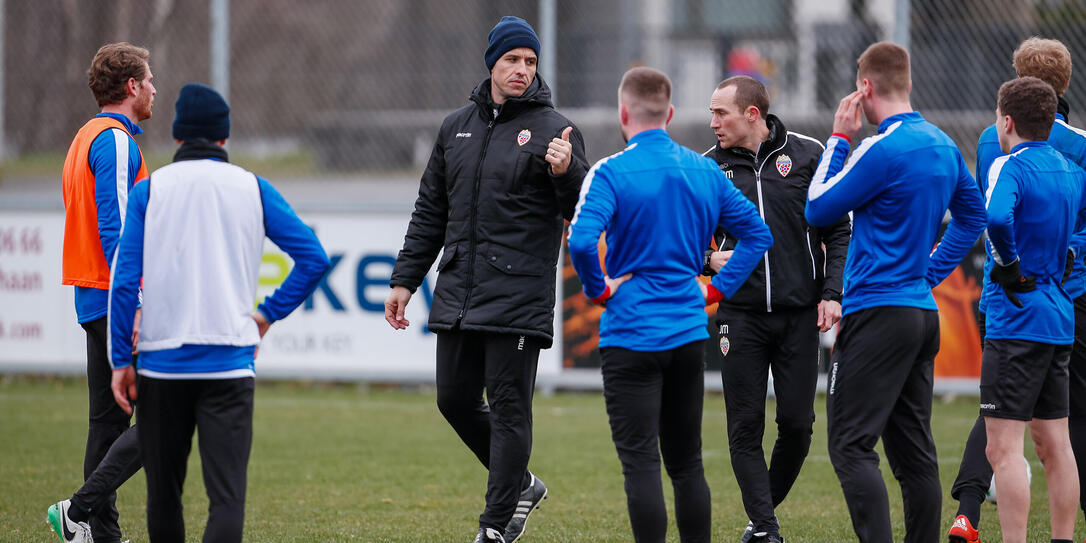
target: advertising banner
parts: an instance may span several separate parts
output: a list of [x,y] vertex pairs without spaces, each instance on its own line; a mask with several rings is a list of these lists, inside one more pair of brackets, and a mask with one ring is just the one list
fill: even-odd
[[[394,331],[384,319],[384,301],[389,291],[388,281],[410,217],[406,212],[368,213],[299,213],[302,218],[315,229],[333,265],[313,295],[289,317],[273,325],[261,345],[256,366],[261,377],[385,380],[395,382],[433,382],[436,337],[425,328],[436,274],[432,272],[411,299],[406,315],[412,324],[407,330]],[[61,285],[61,247],[63,239],[63,216],[62,212],[0,212],[0,370],[81,373],[85,367],[85,335],[76,320],[73,297],[74,287]],[[289,257],[268,240],[261,266],[257,301],[272,293],[288,274],[293,264]],[[538,373],[541,381],[552,380],[560,368],[560,341],[551,349],[541,352]]]
[[[981,291],[983,267],[985,256],[982,242],[978,242],[951,275],[932,291],[939,309],[941,336],[940,350],[935,362],[935,378],[942,378],[975,380],[980,378],[981,350],[977,320],[977,308]],[[598,368],[601,362],[597,348],[599,321],[604,309],[589,302],[582,292],[582,286],[567,255],[561,269],[564,297],[562,307],[564,320],[563,333],[564,341],[563,368]],[[706,343],[706,361],[709,371],[719,371],[724,357],[718,348],[719,334],[715,325],[716,305],[706,307],[707,328],[711,338]],[[825,373],[834,335],[833,330],[823,336],[823,350],[819,368]],[[606,252],[605,240],[600,240],[600,255]]]
[[[388,281],[410,215],[407,211],[383,212],[371,210],[363,213],[300,212],[301,217],[317,231],[333,266],[311,297],[288,318],[274,325],[261,345],[256,371],[263,377],[366,380],[398,382],[433,382],[436,337],[425,328],[436,273],[432,272],[412,298],[406,314],[412,325],[405,331],[393,331],[385,320],[383,302],[388,293]],[[60,285],[63,215],[60,211],[0,212],[0,371],[83,373],[85,364],[85,336],[74,315],[73,287]],[[598,322],[604,308],[589,303],[564,252],[558,280],[560,295],[556,309],[556,345],[540,354],[539,379],[541,386],[599,387]],[[950,277],[932,291],[940,308],[941,346],[935,369],[936,378],[975,381],[980,375],[980,347],[976,317],[984,255],[979,243]],[[290,271],[292,260],[269,241],[262,260],[257,300],[272,293]],[[705,317],[712,340],[706,343],[707,361],[710,371],[719,369],[721,361],[713,319],[715,307],[709,307]],[[833,335],[826,336],[821,364],[825,367]]]

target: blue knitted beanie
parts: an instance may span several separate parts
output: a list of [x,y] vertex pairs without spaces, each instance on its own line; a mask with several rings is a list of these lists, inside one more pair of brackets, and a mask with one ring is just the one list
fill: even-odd
[[537,35],[533,28],[523,19],[513,16],[504,16],[494,27],[489,34],[488,41],[488,46],[485,53],[485,61],[488,71],[492,70],[494,65],[503,54],[518,47],[526,47],[532,49],[538,57],[540,49],[540,43]]

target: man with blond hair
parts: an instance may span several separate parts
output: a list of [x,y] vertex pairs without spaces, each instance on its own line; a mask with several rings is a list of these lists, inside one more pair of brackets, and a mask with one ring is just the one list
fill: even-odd
[[130,428],[130,417],[115,403],[110,387],[112,373],[107,353],[107,309],[111,266],[125,218],[128,192],[137,181],[148,177],[146,165],[134,137],[142,132],[137,123],[150,118],[156,92],[148,62],[148,50],[124,42],[105,45],[98,50],[87,73],[88,83],[101,111],[78,131],[69,149],[62,174],[65,215],[62,284],[74,286],[76,315],[87,336],[87,373],[89,393],[89,425],[84,465],[85,485],[71,498],[50,506],[47,518],[63,542],[93,541],[113,543],[120,541],[115,489],[140,468],[136,431]]
[[[1052,86],[1057,96],[1057,109],[1048,139],[1051,146],[1080,167],[1086,167],[1086,131],[1072,127],[1068,122],[1070,107],[1063,95],[1069,86],[1072,67],[1071,56],[1065,45],[1057,40],[1032,37],[1022,42],[1013,54],[1013,65],[1018,77],[1033,76]],[[1070,411],[1069,416],[1071,441],[1080,474],[1086,473],[1086,295],[1086,269],[1081,258],[1086,254],[1086,236],[1081,233],[1073,237],[1069,248],[1063,287],[1074,301],[1075,341],[1069,366]],[[978,543],[981,507],[993,477],[993,471],[985,455],[987,442],[984,418],[979,415],[967,439],[958,474],[950,495],[960,503],[948,536],[952,543]],[[1000,149],[996,124],[983,131],[978,142],[977,159],[977,181],[985,193],[989,185],[988,173],[994,161],[1005,153]],[[985,316],[988,299],[982,297],[979,307],[978,326],[982,343],[985,338]],[[1086,512],[1086,497],[1080,480],[1080,505]]]
[[[600,322],[600,347],[605,400],[613,438],[623,471],[631,527],[636,543],[664,543],[668,524],[660,471],[661,454],[674,490],[676,519],[681,543],[697,543],[710,541],[710,493],[702,465],[701,442],[704,389],[704,340],[708,337],[704,305],[734,295],[773,240],[752,203],[729,182],[715,162],[675,143],[665,131],[675,109],[671,104],[671,82],[660,70],[636,67],[625,74],[618,89],[620,130],[629,144],[623,151],[597,162],[585,178],[568,238],[571,260],[584,285],[584,294],[595,303],[607,305]],[[714,277],[704,298],[696,278],[702,269],[703,251],[719,223],[740,240],[729,260]],[[609,277],[600,269],[599,239],[606,228],[607,242],[606,267]]]
[[[881,437],[891,469],[901,486],[905,517],[905,543],[937,541],[940,527],[941,492],[935,446],[930,429],[934,360],[939,347],[939,319],[931,289],[952,272],[983,230],[986,216],[980,191],[952,139],[912,109],[909,96],[912,87],[908,51],[893,43],[883,42],[870,45],[858,59],[857,91],[843,98],[834,119],[834,130],[809,188],[806,218],[814,226],[828,226],[852,211],[853,232],[846,261],[841,327],[831,361],[827,402],[827,421],[830,457],[842,487],[856,535],[862,543],[893,541],[887,492],[874,448]],[[879,128],[877,134],[863,140],[849,157],[849,145],[859,132],[864,117]],[[941,240],[938,235],[948,209],[952,217]]]

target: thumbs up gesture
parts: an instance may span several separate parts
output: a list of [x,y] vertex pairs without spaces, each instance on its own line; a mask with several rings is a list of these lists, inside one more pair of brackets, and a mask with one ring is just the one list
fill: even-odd
[[549,144],[545,159],[551,166],[552,175],[563,175],[567,170],[570,163],[572,151],[572,145],[568,139],[572,131],[572,126],[567,126],[563,131],[560,138],[553,138]]

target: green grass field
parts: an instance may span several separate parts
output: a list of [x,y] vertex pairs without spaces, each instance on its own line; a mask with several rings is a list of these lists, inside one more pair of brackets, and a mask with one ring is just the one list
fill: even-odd
[[[253,447],[249,470],[245,540],[264,542],[409,542],[470,542],[474,536],[477,516],[482,510],[486,473],[437,413],[433,391],[380,389],[366,386],[259,382],[257,387]],[[0,376],[0,542],[56,542],[44,519],[48,505],[71,495],[80,483],[86,427],[86,384],[84,380]],[[536,397],[534,450],[531,469],[546,481],[551,495],[530,522],[524,542],[618,542],[631,540],[619,463],[611,443],[601,394],[587,393]],[[812,453],[790,497],[777,511],[789,543],[854,541],[843,497],[826,452],[824,398],[819,397]],[[713,536],[716,541],[737,541],[746,520],[728,459],[721,395],[708,394],[703,438],[705,466],[713,497]],[[937,400],[933,423],[944,490],[943,528],[948,529],[957,505],[948,497],[966,436],[976,415],[976,398]],[[141,471],[118,494],[122,528],[133,543],[146,542],[144,477]],[[187,541],[200,541],[207,505],[195,446],[185,488]],[[1034,475],[1030,541],[1048,541],[1047,494],[1041,467],[1030,449]],[[897,541],[904,537],[900,492],[884,463]],[[995,506],[984,504],[981,532],[984,541],[1000,540]],[[672,519],[668,541],[679,541]],[[1084,535],[1080,519],[1077,534]]]

